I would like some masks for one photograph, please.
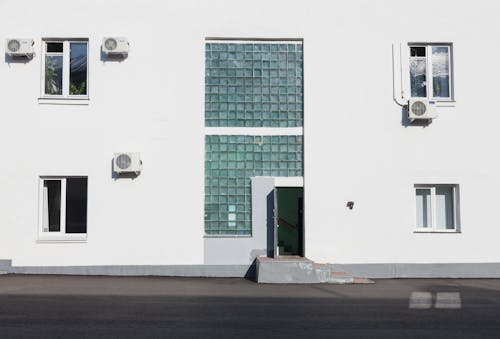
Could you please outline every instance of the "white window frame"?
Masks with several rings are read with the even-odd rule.
[[[414,233],[461,233],[460,229],[459,192],[459,184],[414,184],[413,197],[414,221]],[[440,187],[451,187],[453,196],[453,219],[454,223],[453,225],[454,229],[440,229],[436,228],[436,188]],[[429,227],[418,227],[418,211],[416,207],[416,199],[418,189],[430,190],[431,194],[430,196],[431,204],[431,218]]]
[[[426,97],[413,97],[411,94],[411,88],[410,69],[408,68],[408,77],[409,81],[408,84],[409,85],[408,89],[411,99],[426,99],[435,101],[448,102],[454,101],[454,82],[453,59],[453,43],[409,43],[408,46],[408,66],[412,59],[425,58],[423,57],[411,57],[411,47],[426,47]],[[434,86],[433,82],[432,59],[432,47],[444,47],[448,48],[449,79],[449,97],[433,97],[433,90]]]
[[[55,103],[58,101],[74,101],[76,105],[89,100],[89,39],[85,38],[71,38],[66,39],[58,38],[51,38],[49,39],[43,39],[42,42],[41,75],[41,91],[39,101],[41,103]],[[86,80],[87,94],[83,95],[69,95],[70,79],[70,43],[87,43],[87,76]],[[62,95],[57,95],[45,94],[45,59],[46,55],[63,55],[62,84]],[[57,53],[47,52],[47,43],[63,43],[63,53]]]
[[[66,233],[66,189],[67,177],[57,176],[58,177],[48,176],[41,176],[39,179],[39,198],[38,221],[38,242],[86,242],[87,238],[88,228],[86,233]],[[60,226],[60,232],[44,232],[43,228],[44,200],[44,184],[45,180],[61,181]]]

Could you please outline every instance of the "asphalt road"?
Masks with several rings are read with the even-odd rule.
[[[0,338],[244,338],[480,338],[500,338],[500,280],[484,279],[467,279],[463,280],[437,279],[377,280],[375,284],[363,285],[261,285],[242,279],[226,279],[143,277],[98,277],[3,275],[0,279]]]

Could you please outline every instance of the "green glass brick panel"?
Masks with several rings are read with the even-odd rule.
[[[206,43],[205,108],[205,125],[211,127],[303,127],[303,49],[301,44],[271,43],[267,44],[237,43]]]
[[[206,151],[205,172],[205,230],[207,235],[250,235],[252,230],[251,223],[251,187],[250,178],[256,176],[303,176],[303,145],[302,136],[214,136],[205,136]]]

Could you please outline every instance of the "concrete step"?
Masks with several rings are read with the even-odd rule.
[[[332,265],[326,264],[321,264],[315,263],[316,272],[319,283],[325,283],[344,284],[353,283],[354,279],[351,275],[346,272],[342,271],[336,271]]]
[[[361,277],[356,277],[351,274],[347,272],[342,268],[337,265],[325,264],[326,265],[330,267],[332,274],[332,279],[331,283],[348,284],[366,284],[373,283],[375,282],[367,278]]]
[[[328,265],[315,263],[314,266],[316,271],[316,275],[319,283],[326,283],[330,281],[331,279],[331,269]]]
[[[296,257],[279,257],[275,258],[259,257],[257,259],[257,283],[281,283],[285,284],[294,283],[318,283],[313,262],[306,258]]]
[[[373,284],[376,283],[372,280],[367,278],[358,277],[355,277],[353,283],[356,284]]]
[[[349,284],[354,283],[354,277],[351,275],[345,272],[331,272],[330,278],[328,282],[328,283],[345,284]]]
[[[294,256],[284,256],[282,257],[273,258],[261,257],[257,258],[257,282],[262,283],[318,283],[341,284],[366,283],[370,283],[370,279],[356,278],[339,268],[335,267],[330,264],[326,264],[316,263],[306,258]]]

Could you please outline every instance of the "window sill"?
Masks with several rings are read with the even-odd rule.
[[[413,233],[445,233],[458,234],[462,233],[458,230],[456,229],[451,229],[447,230],[443,229],[424,229],[418,228],[420,229],[415,229],[414,228]]]
[[[37,243],[86,243],[87,241],[87,234],[75,234],[71,235],[52,235],[48,236],[44,235],[39,237],[37,241]]]
[[[252,238],[252,235],[221,235],[223,234],[217,235],[209,235],[205,234],[204,237],[205,238]]]
[[[41,104],[62,105],[89,105],[89,98],[55,98],[42,97],[38,98],[38,103]]]

